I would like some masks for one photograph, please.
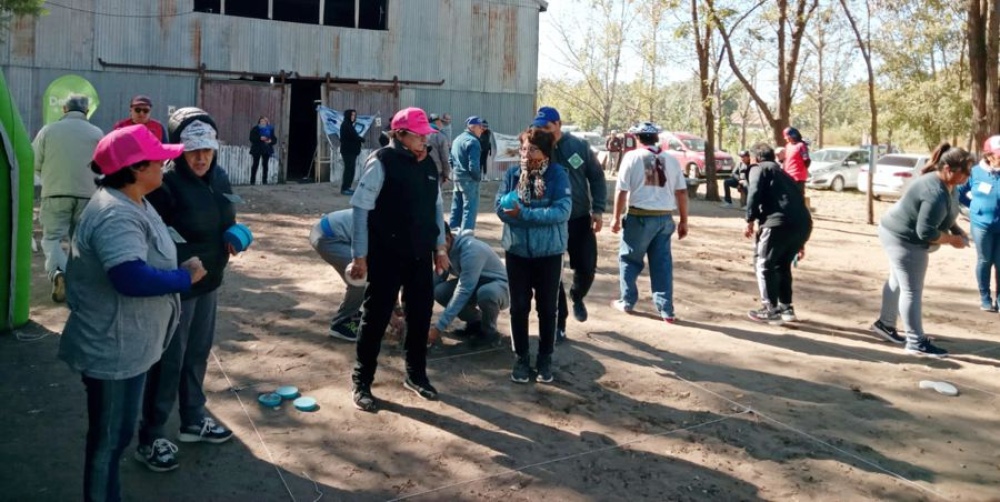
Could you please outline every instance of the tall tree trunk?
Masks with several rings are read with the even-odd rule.
[[[847,0],[840,0],[842,7],[852,29],[866,65],[868,77],[868,89],[871,120],[870,125],[870,144],[874,147],[873,157],[878,154],[878,128],[877,107],[875,97],[875,85],[874,74],[871,59],[871,40],[870,23],[866,31],[867,39],[863,37],[847,5]],[[867,193],[867,223],[870,225],[874,224],[874,200],[873,187],[874,169],[869,168],[867,173],[869,189]],[[866,11],[870,21],[871,12],[866,0]]]
[[[972,109],[973,114],[972,125],[974,138],[973,145],[978,152],[983,142],[989,134],[990,126],[987,99],[988,77],[987,68],[986,14],[983,10],[983,4],[989,1],[968,0],[967,29]]]
[[[702,26],[699,16],[698,0],[691,0],[691,10],[699,69],[699,87],[706,142],[704,151],[706,184],[706,200],[715,201],[719,200],[714,153],[715,119],[713,109],[713,99],[711,86],[710,59],[711,50],[710,45],[712,31],[707,22]]]
[[[817,99],[818,122],[817,143],[818,149],[822,149],[824,144],[826,103],[824,69],[823,65],[824,59],[824,54],[826,46],[825,27],[820,27],[818,31],[819,37],[817,48],[818,58],[818,101]]]
[[[989,126],[988,133],[993,134],[1000,133],[1000,85],[998,85],[998,64],[1000,64],[1000,17],[998,11],[998,0],[988,0],[983,3],[987,6],[984,13],[987,18],[986,24],[987,28],[986,39],[986,67],[987,117]]]

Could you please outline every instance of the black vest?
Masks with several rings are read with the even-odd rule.
[[[434,251],[439,233],[437,218],[438,176],[436,165],[429,156],[418,162],[412,153],[401,148],[390,146],[377,151],[375,155],[383,166],[385,178],[374,208],[369,214],[369,246],[372,254],[389,254],[407,259],[429,259]]]

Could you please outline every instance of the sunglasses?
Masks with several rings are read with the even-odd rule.
[[[135,113],[142,114],[146,114],[150,113],[151,109],[149,108],[134,108],[132,109]]]

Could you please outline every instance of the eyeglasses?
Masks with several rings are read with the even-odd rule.
[[[540,153],[541,149],[536,146],[532,145],[528,145],[530,146],[524,146],[520,147],[519,152],[522,153],[527,153],[531,154],[536,153]]]
[[[138,114],[146,114],[150,113],[151,109],[149,108],[133,108],[132,111]]]

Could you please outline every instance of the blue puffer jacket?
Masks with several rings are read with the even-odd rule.
[[[970,178],[966,184],[959,186],[959,201],[970,209],[969,217],[972,225],[991,232],[1000,232],[1000,170],[993,170],[982,165],[973,166]]]
[[[512,167],[507,170],[495,201],[495,211],[504,223],[501,245],[507,252],[521,257],[532,258],[560,255],[566,251],[568,238],[567,222],[572,208],[572,196],[568,175],[563,167],[557,164],[550,164],[543,176],[546,188],[544,196],[521,202],[521,211],[517,218],[512,218],[505,214],[500,204],[503,197],[511,191],[516,191],[521,172],[520,167]]]

